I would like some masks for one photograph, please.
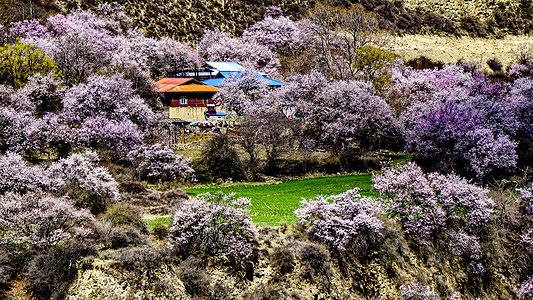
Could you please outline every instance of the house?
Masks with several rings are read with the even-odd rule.
[[[192,121],[200,121],[219,122],[224,121],[226,116],[225,112],[217,111],[216,107],[218,104],[213,99],[214,94],[218,91],[218,87],[224,86],[225,79],[241,76],[246,69],[237,63],[233,62],[207,62],[198,70],[193,69],[180,71],[175,75],[182,77],[170,78],[165,78],[155,83],[157,86],[156,91],[160,92],[164,94],[163,104],[169,107],[169,117]],[[286,83],[266,77],[265,74],[257,73],[258,78],[260,78],[265,85],[274,88],[286,85]]]
[[[215,102],[213,99],[214,94],[218,92],[217,88],[203,83],[193,78],[165,78],[156,82],[156,91],[162,93],[163,93],[163,105],[164,105],[169,107],[169,118],[177,118],[190,121],[199,121],[206,120],[207,107],[212,106],[211,112],[215,106]]]
[[[164,94],[163,104],[166,106],[175,107],[207,107],[208,104],[214,104],[213,96],[218,90],[216,87],[210,86],[192,78],[165,78],[156,82],[156,91]]]

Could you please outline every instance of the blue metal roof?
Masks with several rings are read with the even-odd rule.
[[[237,63],[233,62],[206,62],[205,64],[221,72],[229,71],[232,72],[239,72],[245,70],[245,68]]]
[[[209,79],[201,82],[207,85],[214,86],[212,87],[217,87],[224,86],[223,80],[224,82],[225,78],[218,78],[214,79]]]
[[[234,76],[237,77],[237,78],[242,76],[242,72],[240,71],[219,71],[220,74],[225,78],[229,78]]]
[[[207,111],[203,113],[205,114],[203,115],[210,116],[226,116],[227,114],[222,112],[210,113]]]
[[[217,70],[224,78],[209,79],[201,82],[205,83],[204,84],[216,87],[224,86],[224,81],[225,79],[234,77],[238,78],[242,76],[242,72],[246,70],[245,68],[237,63],[233,62],[206,62],[205,64],[212,68]],[[281,86],[286,85],[286,83],[266,77],[259,73],[257,73],[258,78],[261,78],[264,84],[268,86]]]
[[[225,85],[225,82],[226,78],[218,78],[214,79],[209,79],[201,82],[203,83],[210,86],[216,87],[220,87]],[[264,84],[268,86],[282,86],[286,85],[286,83],[269,78],[265,77],[261,78]]]

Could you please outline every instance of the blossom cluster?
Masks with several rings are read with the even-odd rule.
[[[132,163],[140,179],[145,179],[156,182],[159,181],[171,181],[180,178],[187,178],[194,179],[194,170],[189,166],[188,161],[181,156],[174,153],[174,151],[167,145],[157,143],[149,146],[142,145],[130,151],[127,155],[128,160]]]
[[[417,164],[411,163],[394,167],[386,167],[381,174],[375,174],[373,178],[374,186],[380,193],[390,215],[398,218],[401,222],[405,233],[422,244],[428,245],[438,238],[445,238],[448,242],[448,250],[453,254],[465,257],[470,263],[474,273],[482,273],[484,269],[480,262],[482,255],[479,238],[487,224],[493,219],[494,207],[494,202],[488,195],[488,190],[469,183],[455,174],[443,175],[436,173],[425,174]]]
[[[303,199],[301,202],[300,208],[295,211],[300,223],[306,227],[306,232],[313,238],[319,241],[327,244],[339,251],[344,252],[348,250],[355,250],[356,253],[363,254],[369,249],[377,245],[383,236],[382,232],[383,224],[377,217],[381,212],[381,209],[375,200],[369,197],[361,196],[356,188],[337,195],[329,196],[318,196],[314,199],[309,200]]]
[[[198,46],[201,52],[208,61],[232,61],[271,75],[276,74],[280,64],[279,60],[275,53],[270,50],[268,46],[263,45],[255,41],[244,41],[233,38],[227,33],[217,29],[206,31],[203,36]]]
[[[532,297],[533,297],[533,277],[530,277],[525,281],[520,284],[518,292],[518,299],[522,300],[529,299]]]
[[[196,253],[210,256],[217,260],[236,259],[244,259],[249,258],[253,250],[253,240],[257,233],[254,225],[251,221],[247,207],[251,205],[249,198],[238,198],[233,194],[226,195],[219,192],[215,194],[209,193],[198,195],[196,199],[192,199],[183,203],[177,208],[173,218],[173,223],[169,230],[169,236],[167,246],[172,250],[187,255]]]
[[[440,298],[437,293],[432,291],[425,285],[418,283],[413,283],[406,285],[402,285],[399,287],[402,297],[407,300],[439,300]]]
[[[31,192],[24,195],[10,193],[2,197],[0,203],[0,225],[5,231],[0,237],[0,243],[3,245],[16,245],[17,247],[35,250],[47,249],[60,244],[64,243],[70,239],[86,234],[90,231],[95,218],[88,210],[76,208],[69,199],[40,194]]]
[[[399,65],[391,69],[393,85],[387,96],[398,110],[405,129],[406,150],[414,154],[414,160],[428,170],[448,172],[454,171],[466,176],[481,179],[495,173],[513,171],[525,157],[527,150],[532,144],[532,126],[530,93],[532,84],[530,78],[520,78],[511,83],[492,82],[487,76],[479,72],[475,64],[450,65],[442,69],[431,69],[417,70]]]
[[[118,185],[107,169],[98,166],[98,158],[96,153],[90,151],[83,154],[72,154],[51,164],[47,167],[29,165],[19,154],[9,153],[0,157],[0,194],[12,193],[23,194],[30,192],[37,193],[50,193],[58,197],[66,196],[79,207],[87,208],[96,213],[103,211],[109,202],[119,199]]]

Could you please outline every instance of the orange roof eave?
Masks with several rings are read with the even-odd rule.
[[[159,92],[167,92],[177,86],[174,84],[157,84],[156,91]]]
[[[194,78],[164,78],[156,82],[156,84],[166,84],[181,85],[190,81],[194,81]]]
[[[214,87],[207,85],[193,84],[188,85],[176,86],[175,87],[167,91],[170,92],[211,92],[215,93],[219,91],[216,87]]]

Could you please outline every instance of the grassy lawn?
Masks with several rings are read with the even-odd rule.
[[[158,226],[165,226],[170,227],[172,224],[173,215],[161,216],[146,216],[145,214],[144,218],[144,222],[145,221],[149,229],[151,229]]]
[[[299,207],[302,198],[310,199],[320,194],[325,195],[331,195],[340,193],[355,187],[359,187],[362,195],[367,195],[374,196],[378,194],[372,190],[371,174],[361,174],[359,175],[351,175],[292,180],[267,184],[241,184],[228,186],[206,187],[199,187],[186,189],[186,192],[191,195],[197,195],[203,193],[221,191],[224,193],[229,193],[233,192],[239,197],[246,197],[250,198],[252,203],[251,212],[252,219],[256,224],[277,226],[281,220],[291,224],[296,223],[296,218],[293,211]]]

